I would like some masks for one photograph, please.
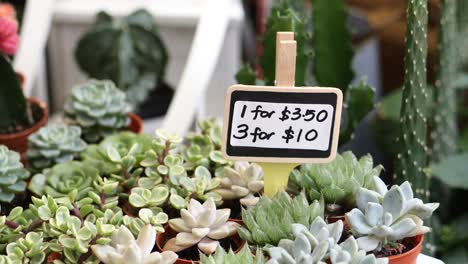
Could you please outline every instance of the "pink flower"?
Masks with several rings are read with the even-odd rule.
[[[16,19],[16,12],[14,8],[11,4],[7,3],[0,3],[0,17],[7,17],[12,19]]]
[[[5,53],[3,54],[11,55],[15,54],[17,49],[19,38],[17,33],[18,29],[18,24],[16,20],[6,17],[0,17],[0,53]]]

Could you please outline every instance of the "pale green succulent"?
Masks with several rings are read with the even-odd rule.
[[[15,241],[22,237],[25,235],[21,232],[32,223],[32,219],[26,219],[24,211],[22,207],[15,207],[10,211],[8,215],[4,216],[0,216],[0,252],[5,252],[7,246],[10,242]],[[10,226],[5,223],[8,221],[11,223],[15,223],[17,225],[16,227]]]
[[[353,233],[357,240],[360,248],[367,251],[380,250],[382,246],[402,239],[407,237],[411,237],[428,232],[431,229],[423,225],[423,219],[429,218],[439,205],[438,203],[430,203],[424,204],[419,198],[414,198],[410,183],[406,181],[399,186],[395,185],[388,190],[383,181],[378,177],[373,177],[374,185],[376,191],[361,188],[357,194],[357,207],[345,215]]]
[[[47,249],[47,245],[44,241],[43,233],[38,232],[28,232],[26,236],[12,242],[7,245],[6,250],[7,256],[12,263],[23,263],[40,264],[44,262],[45,258],[45,250]]]
[[[112,239],[109,245],[95,245],[91,246],[94,254],[97,258],[105,264],[123,264],[127,263],[138,264],[170,264],[175,263],[178,257],[176,253],[170,251],[158,252],[152,252],[156,241],[156,231],[152,225],[145,225],[141,230],[136,240],[131,232],[124,226],[122,226],[112,234]]]
[[[220,177],[221,177],[220,186],[214,191],[221,195],[224,200],[240,199],[240,203],[245,206],[253,206],[259,201],[259,197],[254,196],[262,191],[264,186],[263,171],[261,167],[255,163],[243,162],[239,161],[234,163],[234,168],[229,167],[225,167]]]
[[[369,188],[372,186],[373,177],[378,176],[383,168],[381,165],[374,167],[372,157],[373,156],[367,155],[358,160],[352,152],[348,151],[341,154],[337,154],[336,159],[330,163],[322,164],[305,164],[301,166],[299,170],[295,170],[291,173],[289,182],[292,189],[297,189],[306,191],[310,200],[316,200],[323,196],[328,209],[331,213],[339,209],[350,209],[355,207],[355,196],[360,187]]]
[[[138,187],[132,188],[131,193],[129,197],[129,203],[133,206],[137,208],[144,208],[142,207],[148,208],[157,207],[163,205],[167,200],[169,196],[169,191],[167,186],[163,185],[158,185],[151,189],[147,189],[142,187]]]
[[[58,164],[51,168],[43,171],[43,173],[34,175],[28,187],[31,192],[38,196],[46,194],[56,197],[67,197],[72,191],[77,190],[76,199],[78,200],[83,198],[87,195],[89,191],[93,190],[93,182],[99,177],[98,170],[86,163],[75,161],[70,161]]]
[[[253,207],[250,210],[242,209],[242,219],[245,226],[240,227],[238,232],[241,238],[245,240],[251,245],[261,246],[270,245],[276,246],[281,239],[292,239],[293,235],[292,224],[297,223],[307,226],[311,225],[315,218],[319,216],[323,217],[323,201],[315,201],[310,205],[304,193],[300,193],[297,197],[291,198],[287,192],[280,192],[271,199],[264,197],[260,198],[260,201]]]
[[[91,143],[96,142],[107,136],[115,133],[128,127],[130,123],[130,119],[128,115],[130,113],[131,107],[126,100],[126,95],[114,85],[113,81],[105,80],[90,80],[85,83],[74,88],[71,95],[67,100],[64,108],[67,122],[71,124],[80,126],[83,131],[83,137],[86,141]]]
[[[341,237],[343,229],[343,222],[339,221],[327,225],[321,217],[316,217],[310,228],[300,224],[292,224],[291,228],[294,236],[294,240],[288,239],[281,239],[279,242],[277,247],[268,248],[268,252],[271,258],[266,264],[284,264],[288,263],[295,264],[304,264],[313,263],[324,264],[327,257],[328,249],[336,245]]]
[[[81,128],[77,126],[69,126],[62,124],[58,125],[51,125],[43,127],[33,134],[28,137],[28,146],[27,157],[28,165],[34,169],[39,171],[45,168],[49,168],[58,163],[73,160],[80,152],[84,151],[87,145],[86,142],[81,139]]]
[[[178,252],[196,245],[204,254],[212,254],[220,244],[218,240],[220,240],[231,236],[237,233],[237,229],[240,225],[235,222],[228,221],[230,213],[230,209],[221,209],[217,210],[214,201],[210,198],[202,204],[195,199],[191,199],[187,209],[180,210],[181,218],[170,219],[168,223],[170,227],[178,233],[176,237],[169,239],[164,246],[163,251],[168,250]]]
[[[378,258],[373,254],[367,254],[365,250],[360,250],[358,244],[356,240],[353,236],[351,236],[343,242],[330,248],[328,253],[329,257],[329,262],[332,264],[342,264],[346,263],[353,264],[388,264],[389,261],[388,258]]]
[[[5,145],[0,145],[0,202],[11,202],[15,198],[15,194],[22,192],[26,189],[26,185],[25,180],[29,178],[29,173],[23,166],[20,160],[20,155],[16,152],[9,150]]]
[[[234,253],[231,248],[228,253],[222,247],[218,247],[214,254],[208,256],[200,253],[200,264],[221,264],[219,263],[228,264],[261,264],[265,263],[265,259],[261,249],[258,248],[255,253],[255,255],[253,255],[248,246],[244,246],[238,253]]]

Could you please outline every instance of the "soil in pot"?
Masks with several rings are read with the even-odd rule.
[[[147,99],[138,106],[138,110],[137,114],[144,119],[152,118],[162,116],[166,113],[168,109],[173,97],[174,91],[168,84],[163,83],[157,87],[150,92]]]
[[[33,98],[28,98],[28,102],[31,107],[31,111],[33,122],[33,124],[28,126],[23,126],[19,125],[14,127],[7,128],[7,130],[0,131],[0,144],[6,145],[10,149],[18,152],[23,155],[27,149],[27,139],[29,135],[35,132],[40,128],[46,124],[48,119],[48,109],[46,105],[42,102],[37,99]]]
[[[423,235],[418,235],[418,236],[407,238],[401,240],[396,243],[395,247],[383,247],[381,251],[374,254],[378,257],[389,257],[389,264],[416,264],[417,258],[421,250],[423,241]]]

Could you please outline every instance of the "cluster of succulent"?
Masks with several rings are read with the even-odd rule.
[[[394,185],[388,190],[384,182],[378,177],[374,177],[374,190],[362,188],[358,192],[356,198],[358,207],[345,214],[346,219],[350,226],[353,234],[356,238],[360,248],[369,251],[380,250],[383,246],[393,242],[396,242],[404,238],[411,237],[429,232],[431,229],[423,225],[423,220],[429,218],[439,205],[438,203],[425,203],[420,199],[414,197],[410,183],[407,181],[400,185]]]
[[[12,201],[16,194],[23,192],[26,188],[26,184],[25,180],[29,178],[30,173],[26,170],[20,160],[20,155],[16,152],[9,150],[5,145],[0,145],[0,202],[8,203]]]
[[[249,248],[250,247],[245,246],[236,253],[231,249],[228,252],[221,247],[218,247],[214,253],[210,255],[206,255],[202,254],[200,256],[200,264],[217,264],[221,263],[228,264],[236,264],[240,263],[245,264],[261,264],[265,263],[265,258],[261,249],[258,248],[255,253],[255,255],[253,255]]]
[[[33,134],[28,137],[28,146],[27,157],[28,165],[35,170],[39,171],[45,168],[49,168],[56,164],[73,160],[80,152],[84,151],[87,145],[86,142],[81,139],[81,128],[77,126],[70,126],[62,124],[58,124],[56,125],[51,125],[43,127]]]
[[[128,127],[130,123],[129,115],[131,108],[126,99],[125,93],[118,89],[112,81],[106,80],[89,80],[86,83],[76,86],[67,100],[64,107],[66,117],[65,121],[70,124],[80,126],[82,129],[84,139],[88,142],[92,143],[97,142],[103,138],[116,132],[124,129]]]
[[[267,250],[270,256],[270,260],[265,263],[270,264],[280,264],[293,263],[301,264],[312,263],[323,264],[327,263],[336,264],[342,263],[365,264],[384,264],[388,263],[388,258],[377,258],[372,254],[367,255],[365,251],[359,249],[356,240],[351,236],[341,243],[338,243],[342,237],[344,225],[342,220],[327,225],[321,217],[317,217],[309,227],[299,224],[292,224],[292,228],[294,236],[294,240],[288,239],[281,239],[277,247],[269,247]]]
[[[278,245],[279,241],[285,238],[292,239],[293,235],[292,224],[299,223],[308,226],[313,222],[315,218],[319,216],[323,217],[323,201],[315,201],[310,205],[304,193],[300,193],[297,197],[291,198],[287,192],[280,192],[271,199],[263,196],[255,206],[248,210],[242,208],[242,219],[245,226],[240,227],[238,231],[241,238],[245,240],[250,244],[259,246],[272,245]]]
[[[371,188],[373,183],[373,176],[379,176],[383,168],[381,165],[374,167],[372,157],[369,155],[364,156],[358,160],[352,152],[348,151],[341,154],[337,154],[336,159],[330,163],[322,164],[307,164],[301,165],[299,169],[295,169],[291,174],[289,180],[290,188],[294,190],[305,190],[310,200],[316,200],[323,196],[327,207],[327,211],[331,213],[345,209],[350,209],[356,206],[355,196],[360,187]]]
[[[168,223],[171,228],[178,233],[176,237],[169,239],[164,246],[163,251],[168,250],[178,252],[196,245],[204,254],[212,254],[220,245],[218,241],[236,234],[239,223],[228,221],[230,213],[230,209],[221,209],[217,210],[213,200],[209,199],[202,204],[195,199],[191,199],[187,209],[180,210],[181,218],[170,219]]]
[[[259,201],[259,197],[254,195],[262,191],[264,186],[263,171],[261,167],[255,163],[243,162],[239,161],[234,163],[234,167],[224,167],[221,177],[220,186],[214,191],[221,195],[224,200],[240,199],[240,203],[245,206],[253,206]]]
[[[152,225],[145,225],[141,230],[136,240],[131,232],[124,226],[122,226],[112,234],[110,244],[106,245],[95,245],[91,246],[94,254],[99,260],[105,264],[122,264],[126,263],[143,264],[174,264],[178,257],[174,252],[168,251],[160,252],[152,252],[156,239],[156,232]]]

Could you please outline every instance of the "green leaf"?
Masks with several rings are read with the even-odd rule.
[[[235,76],[236,79],[238,84],[249,85],[255,85],[256,83],[256,76],[254,71],[250,65],[248,64],[243,64]]]
[[[66,248],[73,249],[76,247],[77,247],[77,243],[76,239],[65,237],[66,236],[62,236],[59,238],[59,242]]]
[[[468,190],[468,178],[466,172],[468,161],[468,153],[464,153],[456,155],[446,158],[439,163],[431,165],[432,172],[434,176],[450,187],[455,188]]]
[[[108,146],[106,150],[106,152],[110,160],[117,163],[121,162],[122,159],[121,156],[117,150],[117,149],[111,146]]]
[[[38,209],[38,214],[39,218],[44,221],[48,221],[52,216],[52,213],[50,209],[46,206],[40,206]]]
[[[176,194],[171,194],[170,199],[169,199],[172,206],[177,209],[182,209],[187,207],[187,201],[185,201],[185,199],[180,196]]]
[[[144,207],[146,205],[146,201],[140,196],[132,193],[129,197],[129,202],[131,205],[139,208],[140,207]]]
[[[348,15],[345,7],[344,0],[315,0],[312,8],[313,28],[313,46],[315,50],[315,56],[313,68],[315,77],[320,86],[340,88],[345,95],[348,87],[354,77],[354,73],[352,69],[352,64],[353,52],[351,39],[351,35],[347,27],[347,19]]]

